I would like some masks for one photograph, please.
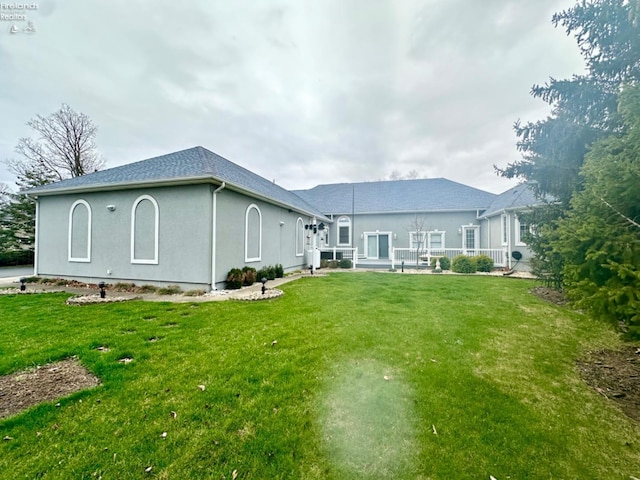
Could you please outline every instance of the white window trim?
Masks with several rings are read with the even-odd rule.
[[[516,215],[515,220],[515,245],[520,246],[527,246],[527,245],[521,238],[521,226],[519,218]],[[531,227],[529,225],[529,231],[531,231]]]
[[[363,231],[364,243],[364,251],[367,259],[379,260],[379,236],[387,236],[389,241],[388,246],[388,251],[386,259],[391,258],[393,250],[393,232],[389,231]],[[376,236],[376,240],[378,248],[376,256],[372,257],[368,257],[369,237],[371,236]]]
[[[245,214],[245,262],[256,262],[261,261],[262,245],[262,216],[261,212],[259,208],[256,204],[250,204],[247,208]],[[258,257],[248,257],[249,237],[249,212],[254,209],[257,211],[258,215],[259,222],[258,249]]]
[[[432,247],[432,234],[436,234],[441,236],[441,247],[438,247],[438,249],[444,249],[446,248],[445,237],[446,236],[445,231],[433,230],[434,231],[429,231],[427,232],[428,244],[428,248],[430,249],[435,247]]]
[[[135,200],[132,206],[131,213],[131,230],[130,253],[130,263],[135,264],[158,264],[159,262],[158,258],[159,242],[159,209],[157,201],[151,195],[142,195]],[[154,208],[154,255],[153,259],[135,259],[135,236],[136,214],[136,208],[143,200],[149,200],[152,204]]]
[[[70,208],[69,215],[69,224],[68,247],[68,262],[76,262],[87,263],[91,262],[91,250],[92,214],[90,205],[84,200],[81,199],[74,202]],[[88,212],[87,239],[87,257],[72,257],[72,246],[73,224],[73,212],[78,205],[84,205]]]
[[[463,253],[470,250],[472,251],[476,250],[480,248],[480,226],[471,224],[472,225],[462,225],[462,247]],[[474,236],[474,240],[475,246],[471,248],[466,246],[466,230],[475,230],[476,232]]]
[[[336,223],[337,227],[336,236],[336,246],[352,246],[352,223],[351,219],[347,216],[342,216],[338,218]],[[340,220],[344,219],[348,220],[348,235],[349,241],[346,243],[340,243],[340,227],[341,229]],[[346,227],[346,222],[342,227]]]
[[[298,217],[296,222],[295,233],[295,257],[302,257],[304,254],[305,235],[304,234],[304,222],[302,218]]]
[[[417,232],[419,231],[412,231],[410,232],[409,233],[409,247],[412,248],[419,248],[415,245],[414,240],[414,236],[417,236],[418,233],[420,233],[422,237],[420,249],[426,249],[427,247],[427,232],[425,231]]]
[[[504,214],[502,214],[500,218],[501,232],[501,244],[502,246],[506,246],[508,245],[509,237],[509,227],[508,216],[505,212]]]

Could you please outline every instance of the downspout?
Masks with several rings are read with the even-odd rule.
[[[510,271],[512,269],[511,252],[512,247],[511,243],[512,239],[511,237],[512,233],[511,224],[512,222],[511,213],[507,211],[505,211],[505,212],[507,216],[507,249],[508,267]]]
[[[226,183],[223,181],[219,187],[213,191],[212,196],[212,238],[211,243],[212,247],[211,254],[211,291],[216,290],[216,272],[217,228],[217,194],[226,187]]]
[[[39,266],[39,250],[38,246],[39,232],[39,202],[37,197],[35,197],[35,230],[34,235],[35,233],[34,252],[34,276],[38,276]],[[28,194],[26,198],[29,198]]]

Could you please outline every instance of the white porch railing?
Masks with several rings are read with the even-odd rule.
[[[396,248],[392,249],[392,268],[404,261],[405,266],[410,266],[419,264],[431,266],[431,257],[441,257],[445,256],[451,259],[458,255],[476,256],[481,255],[485,255],[489,257],[493,260],[495,266],[502,267],[507,267],[508,253],[506,249],[470,249],[456,248],[434,249]]]
[[[331,260],[337,260],[348,259],[352,261],[352,268],[355,270],[358,259],[358,249],[349,247],[325,247],[317,249],[321,252],[327,252],[331,254]]]

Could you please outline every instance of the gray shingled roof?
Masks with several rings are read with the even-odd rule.
[[[497,196],[482,215],[482,217],[489,217],[501,213],[505,211],[519,209],[544,204],[544,200],[537,198],[531,186],[526,183],[522,183]]]
[[[252,172],[200,146],[85,175],[26,190],[20,193],[35,195],[50,195],[98,190],[113,189],[176,183],[226,182],[231,189],[235,189],[267,199],[305,213],[322,216],[320,211],[295,194]]]
[[[296,190],[295,193],[327,215],[334,214],[349,214],[353,211],[358,214],[441,211],[485,210],[492,202],[497,195],[442,178],[429,179],[349,183],[320,185],[308,190]]]

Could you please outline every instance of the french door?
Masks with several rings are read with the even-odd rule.
[[[368,259],[389,259],[389,250],[390,242],[388,233],[366,233],[366,250]]]

